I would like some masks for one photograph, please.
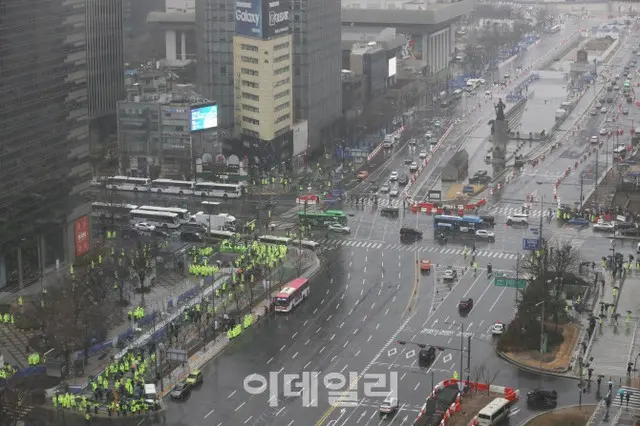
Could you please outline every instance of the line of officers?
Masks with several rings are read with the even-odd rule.
[[[227,331],[227,336],[230,341],[241,334],[243,329],[247,329],[253,324],[254,320],[252,314],[246,314],[242,320],[242,324],[238,324],[233,327]]]

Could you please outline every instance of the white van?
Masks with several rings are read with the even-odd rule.
[[[513,213],[507,217],[507,222],[506,220],[507,225],[511,225],[515,223],[524,225],[528,224],[528,214],[524,213]]]
[[[145,402],[155,408],[160,408],[160,401],[158,397],[155,384],[144,384],[144,398]]]
[[[475,418],[478,425],[485,426],[490,426],[498,424],[509,416],[510,410],[510,401],[501,397],[496,398],[481,410]]]

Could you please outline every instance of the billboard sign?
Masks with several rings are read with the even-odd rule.
[[[388,77],[392,77],[396,75],[397,69],[397,58],[394,56],[388,60]]]
[[[288,34],[290,33],[291,7],[291,0],[237,0],[236,5],[236,35],[253,38],[257,38],[266,40]]]
[[[217,128],[218,124],[218,107],[216,103],[211,104],[199,105],[192,105],[190,111],[191,121],[190,132],[196,132]]]
[[[75,253],[77,258],[89,252],[90,246],[89,220],[88,216],[84,216],[77,219],[74,223]]]
[[[263,38],[263,13],[262,0],[238,0],[236,3],[236,11],[235,18],[236,22],[235,29],[236,35],[254,38]]]
[[[264,20],[262,26],[262,39],[269,39],[289,34],[290,30],[291,8],[291,4],[289,0],[263,0],[263,14]]]

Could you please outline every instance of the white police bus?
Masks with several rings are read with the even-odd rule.
[[[130,214],[130,222],[133,224],[144,222],[148,223],[162,229],[176,229],[180,227],[180,222],[178,214],[169,212],[161,212],[142,210],[133,210]]]
[[[139,206],[136,210],[141,210],[159,212],[166,212],[173,213],[177,214],[179,219],[181,223],[185,223],[189,221],[190,217],[190,212],[186,209],[174,207],[152,206]]]
[[[151,180],[147,178],[143,178],[119,176],[106,177],[106,186],[108,189],[117,190],[128,191],[145,192],[149,190],[151,184]]]
[[[211,197],[227,199],[228,198],[239,198],[242,194],[242,184],[233,184],[214,182],[196,182],[194,193],[204,197]]]
[[[178,195],[192,195],[194,187],[194,182],[188,181],[184,181],[168,179],[155,179],[151,183],[150,191],[156,193],[160,194],[162,193]]]

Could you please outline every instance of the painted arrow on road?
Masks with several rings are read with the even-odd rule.
[[[327,426],[333,426],[337,424],[339,420],[343,417],[346,412],[346,408],[342,408],[340,411],[340,414],[337,419],[329,421],[327,424]]]

